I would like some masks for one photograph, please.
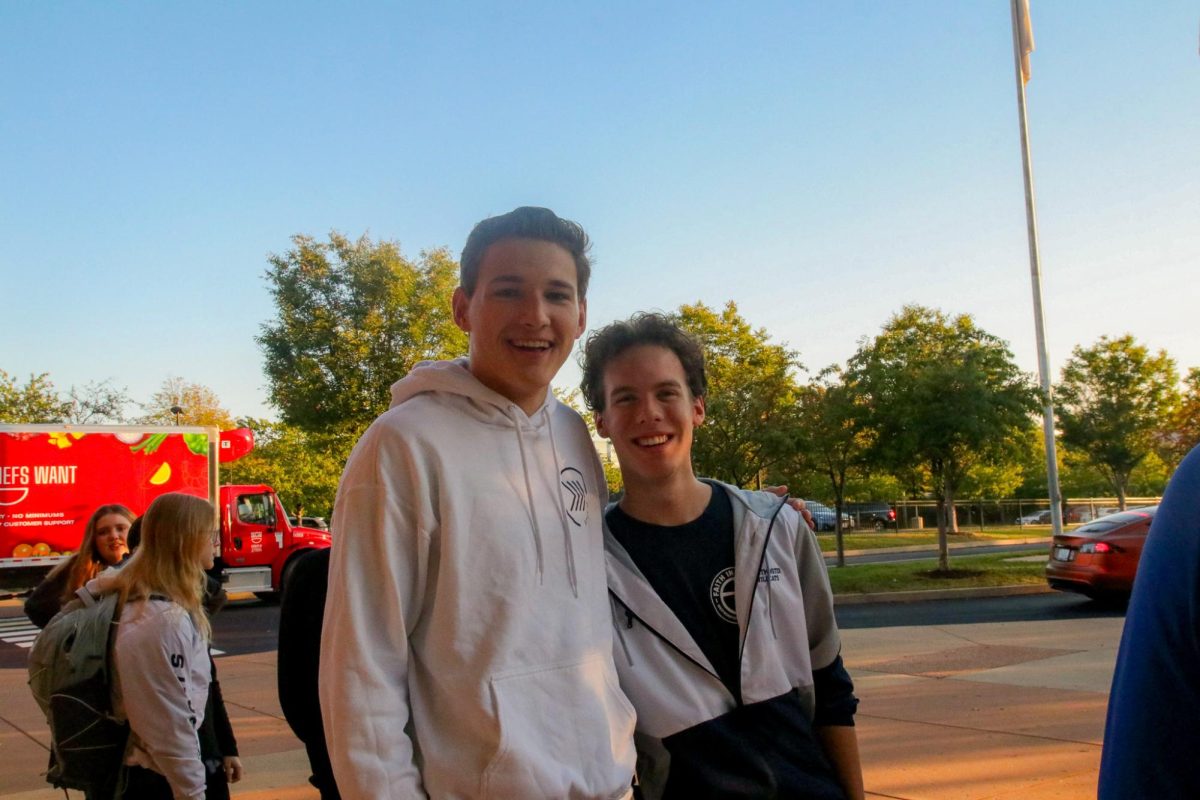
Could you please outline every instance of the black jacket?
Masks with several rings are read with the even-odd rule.
[[[294,563],[282,592],[277,659],[278,669],[277,677],[280,705],[288,724],[305,745],[313,774],[309,781],[320,790],[322,800],[335,800],[340,797],[334,779],[325,742],[324,730],[318,696],[320,646],[325,602],[327,593],[330,549],[326,548],[303,555]]]

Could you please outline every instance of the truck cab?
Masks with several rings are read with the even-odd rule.
[[[260,485],[224,485],[220,487],[221,552],[216,566],[224,571],[226,592],[253,592],[264,597],[274,597],[281,590],[293,560],[308,550],[330,547],[331,537],[329,532],[292,525],[278,497],[270,486]]]

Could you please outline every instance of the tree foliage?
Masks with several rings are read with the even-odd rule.
[[[273,486],[288,512],[295,515],[327,516],[331,514],[341,471],[349,452],[349,445],[341,437],[306,432],[294,426],[263,419],[244,418],[237,421],[238,427],[250,427],[255,433],[255,448],[248,455],[223,467],[224,481],[241,484],[263,483]]]
[[[118,424],[127,422],[125,410],[131,401],[125,388],[116,388],[109,379],[101,382],[91,381],[80,388],[72,385],[64,401],[63,422],[81,425]]]
[[[842,514],[845,505],[847,480],[852,470],[861,464],[872,443],[872,433],[866,424],[866,408],[858,383],[848,379],[844,371],[833,366],[819,373],[817,378],[799,391],[798,413],[796,417],[795,441],[804,461],[824,475],[831,492],[836,512],[835,534],[838,567],[844,565]]]
[[[754,329],[740,316],[735,303],[729,302],[720,313],[700,303],[681,306],[673,316],[675,321],[699,340],[705,352],[708,387],[705,422],[694,434],[693,455],[696,473],[745,487],[757,484],[761,475],[794,451],[791,433],[797,388],[792,374],[800,366],[796,354],[783,345],[771,343],[765,329]]]
[[[159,390],[142,406],[144,414],[139,421],[145,424],[168,425],[214,426],[223,431],[236,427],[231,413],[222,406],[218,396],[212,389],[201,384],[188,382],[176,375],[165,379]],[[173,408],[181,409],[177,415]]]
[[[391,384],[408,373],[418,361],[466,355],[467,339],[454,323],[449,299],[457,283],[457,265],[445,249],[423,252],[415,263],[404,257],[396,241],[371,242],[365,235],[354,242],[333,231],[325,243],[300,234],[292,238],[293,248],[281,255],[271,255],[266,276],[276,309],[276,319],[264,325],[257,339],[264,354],[270,402],[280,410],[284,421],[309,431],[338,431],[352,439],[389,406]]]
[[[847,374],[859,386],[867,412],[867,425],[875,432],[870,454],[874,464],[902,473],[920,465],[926,466],[938,497],[940,568],[948,568],[947,533],[956,494],[970,470],[978,465],[1001,462],[1032,423],[1031,414],[1038,409],[1038,395],[1029,377],[1019,370],[1005,342],[977,327],[970,315],[950,317],[940,311],[911,304],[892,317],[873,340],[863,343],[851,360]]]
[[[125,408],[130,401],[125,389],[114,387],[110,380],[89,382],[82,387],[71,386],[64,398],[55,388],[48,373],[32,375],[23,386],[16,379],[0,369],[0,422],[42,424],[64,423],[87,425],[120,423],[125,421]]]
[[[1103,474],[1118,498],[1119,507],[1123,510],[1132,472],[1154,448],[1161,431],[1167,428],[1178,405],[1177,375],[1174,363],[1163,350],[1154,354],[1127,334],[1117,338],[1102,337],[1091,347],[1076,346],[1064,367],[1056,390],[1058,422],[1063,442],[1083,455]]]
[[[0,422],[9,423],[46,423],[61,422],[66,411],[66,404],[60,397],[49,377],[49,373],[31,374],[24,384],[19,383],[17,378],[0,369]]]
[[[1184,380],[1178,404],[1169,419],[1167,429],[1161,433],[1157,449],[1161,459],[1173,469],[1192,448],[1200,445],[1200,368],[1192,367]]]

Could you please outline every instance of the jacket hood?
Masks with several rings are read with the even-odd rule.
[[[420,394],[434,392],[460,397],[467,400],[464,410],[479,421],[509,426],[523,420],[540,428],[544,412],[552,412],[558,402],[549,389],[543,404],[531,415],[526,415],[519,405],[481,383],[469,370],[469,358],[463,357],[454,360],[420,362],[403,378],[391,386],[391,408],[395,407]]]
[[[561,473],[552,419],[556,412],[566,411],[548,388],[544,401],[532,415],[527,415],[518,404],[484,385],[470,372],[467,357],[446,361],[427,361],[418,363],[410,373],[391,387],[392,409],[423,393],[437,393],[450,398],[460,412],[481,423],[513,431],[521,457],[525,494],[535,549],[539,579],[544,575],[544,553],[543,534],[535,510],[528,447],[526,436],[546,433],[556,476]],[[575,560],[566,513],[561,494],[555,493],[556,515],[560,524],[570,584],[574,595],[578,598],[578,590]]]

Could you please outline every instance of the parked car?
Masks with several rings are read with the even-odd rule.
[[[1090,506],[1068,506],[1064,516],[1064,522],[1071,523],[1084,523],[1089,522],[1101,515],[1095,514]]]
[[[1047,525],[1051,524],[1051,509],[1046,509],[1024,515],[1015,520],[1014,524],[1023,525]]]
[[[835,510],[819,502],[811,500],[804,500],[806,507],[812,515],[814,530],[819,531],[831,531],[836,529],[836,522],[837,516]],[[853,519],[849,513],[842,513],[842,525],[843,531],[854,527]]]
[[[1131,590],[1145,539],[1158,508],[1153,506],[1114,514],[1090,522],[1070,532],[1055,536],[1046,568],[1047,583],[1054,589],[1081,593],[1094,598],[1127,596]]]
[[[896,529],[896,512],[887,502],[859,502],[845,504],[844,509],[853,519],[856,527],[872,527],[878,531],[887,528]]]
[[[297,526],[325,531],[329,531],[329,526],[325,518],[317,516],[304,516],[298,517],[289,515],[288,520],[293,526]]]

